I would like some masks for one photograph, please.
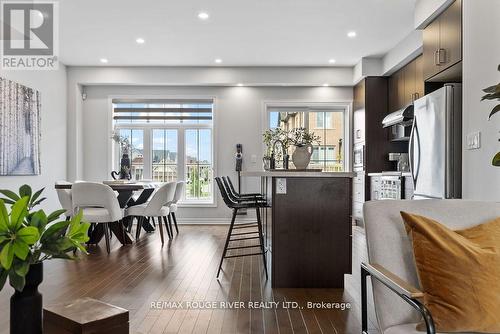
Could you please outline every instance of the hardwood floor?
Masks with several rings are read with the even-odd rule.
[[[45,305],[87,296],[129,309],[131,333],[334,333],[360,333],[359,303],[344,290],[336,289],[271,289],[270,282],[265,280],[261,257],[255,256],[227,259],[224,263],[220,281],[215,276],[228,226],[219,226],[182,225],[180,234],[162,247],[158,233],[142,235],[140,242],[123,247],[114,237],[110,255],[106,254],[105,245],[88,247],[90,254],[75,262],[56,260],[45,262],[45,278],[39,290],[43,293]],[[250,302],[296,302],[300,308],[222,308],[206,309],[188,308],[187,302],[195,301],[214,302],[218,307],[223,302]],[[0,333],[8,333],[9,301],[12,289],[6,286],[0,293],[0,308],[8,312],[0,312]],[[350,309],[307,308],[307,302],[350,303]],[[183,307],[176,308],[166,302],[183,302]],[[159,309],[155,306],[165,306]]]

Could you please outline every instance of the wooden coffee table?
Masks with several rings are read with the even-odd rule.
[[[122,308],[118,307],[90,298],[82,298],[66,303],[44,307],[44,334],[74,334],[72,333],[85,334],[89,333],[96,334],[129,334],[129,312]]]

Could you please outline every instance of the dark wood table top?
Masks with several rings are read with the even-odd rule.
[[[143,182],[137,181],[139,182],[121,183],[115,183],[111,181],[103,181],[103,184],[109,185],[113,190],[120,191],[134,191],[148,189],[153,189],[158,188],[165,183],[157,182]],[[72,189],[72,183],[67,183],[55,184],[55,189]]]

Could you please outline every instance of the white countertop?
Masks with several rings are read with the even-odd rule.
[[[412,177],[411,172],[407,172],[389,171],[383,171],[385,172],[375,173],[369,173],[368,176],[380,176],[384,175],[391,176],[395,176]]]
[[[330,172],[304,171],[284,170],[266,171],[263,170],[259,171],[242,171],[240,176],[255,177],[320,177],[331,178],[336,177],[347,178],[351,178],[355,176],[355,173],[351,172]]]

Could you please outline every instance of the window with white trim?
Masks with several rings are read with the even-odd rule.
[[[313,145],[314,150],[308,168],[319,169],[326,171],[344,171],[346,168],[346,148],[344,144],[346,133],[347,109],[344,107],[335,107],[323,106],[319,107],[311,106],[298,106],[289,105],[285,106],[267,106],[269,125],[269,129],[280,128],[287,131],[302,127],[307,129],[311,132],[320,137],[320,142]],[[287,153],[291,156],[294,149],[292,146]],[[293,168],[293,163],[290,159],[291,168]],[[277,164],[281,166],[281,161]]]
[[[183,202],[187,204],[214,204],[213,185],[213,124],[212,120],[213,110],[213,100],[137,100],[113,99],[113,124],[115,134],[128,141],[131,164],[131,173],[134,180],[151,180],[159,182],[166,182],[184,180],[186,185]],[[115,170],[119,168],[122,154],[122,145],[115,141],[113,162]]]

